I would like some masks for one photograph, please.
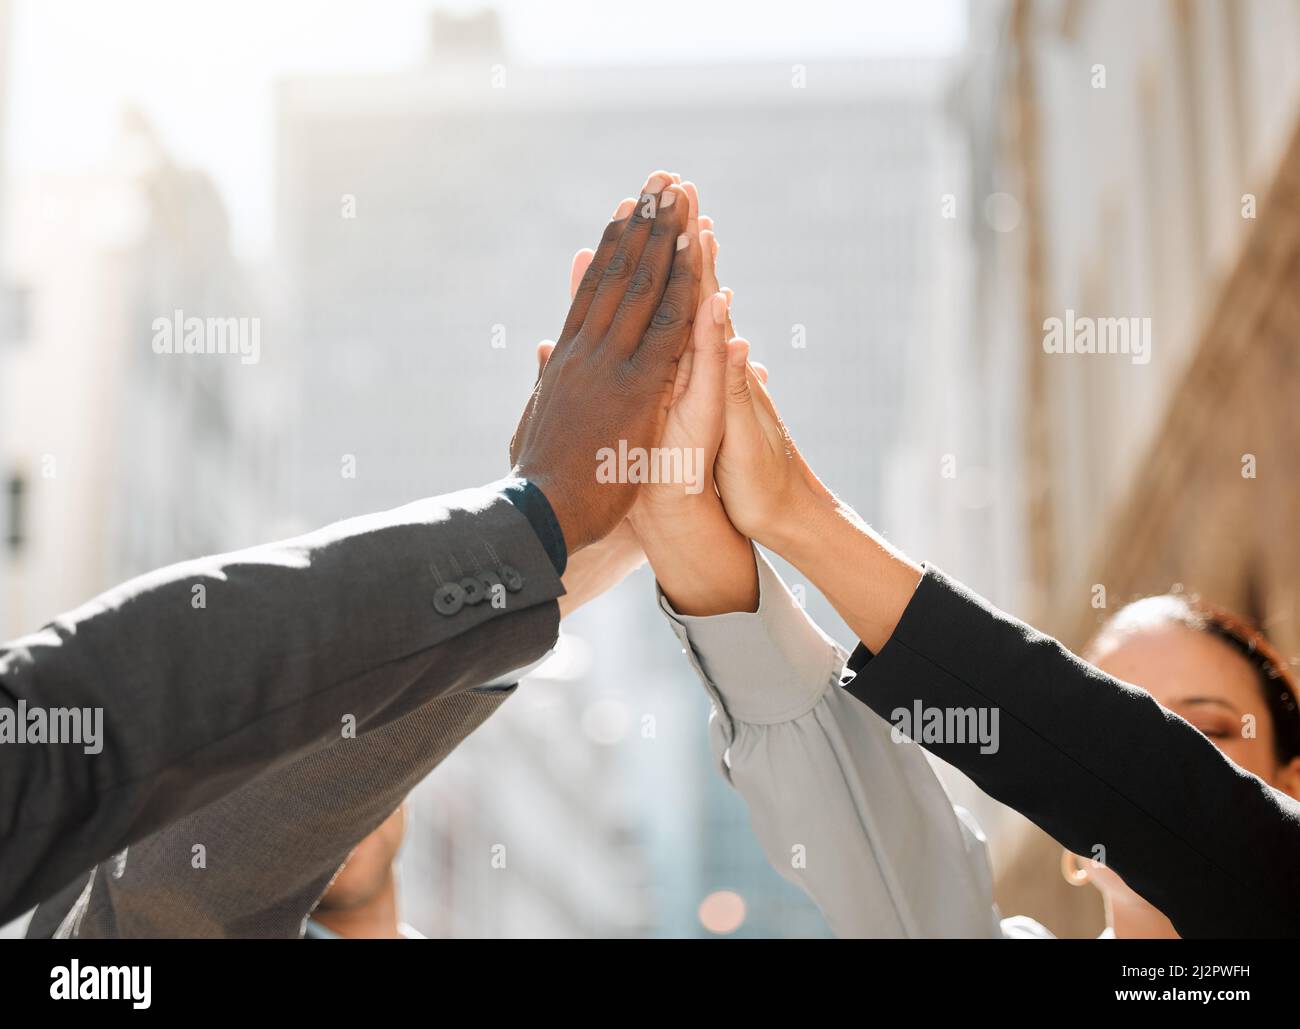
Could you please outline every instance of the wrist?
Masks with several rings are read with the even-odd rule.
[[[525,469],[516,467],[511,474],[531,483],[546,499],[563,540],[563,544],[568,557],[573,556],[593,541],[588,531],[587,522],[583,516],[581,506],[574,502],[572,494],[559,479],[543,474],[531,474]]]
[[[757,568],[752,544],[730,521],[715,492],[675,507],[643,511],[633,522],[664,596],[678,614],[706,616],[738,611],[754,612],[758,602]]]
[[[555,507],[540,487],[533,480],[513,474],[499,484],[499,493],[525,517],[558,574],[563,575],[568,561],[569,549]]]
[[[784,557],[793,564],[799,565],[797,558],[807,559],[821,549],[828,533],[834,530],[844,518],[843,505],[833,493],[819,482],[809,483],[801,482],[775,509],[772,516],[759,532],[753,534],[756,541]]]
[[[584,549],[569,565],[563,578],[565,594],[558,599],[561,617],[565,618],[579,608],[614,587],[645,562],[646,557],[636,534],[628,522],[625,521],[612,532]]]
[[[790,562],[819,589],[868,649],[877,654],[893,633],[922,576],[921,568],[877,534],[852,508],[823,487],[808,494],[808,503],[799,505],[798,516],[783,520],[781,532],[770,547]]]
[[[688,494],[677,490],[665,491],[649,486],[642,487],[641,492],[628,517],[642,540],[648,537],[658,541],[678,541],[687,539],[698,531],[702,525],[730,523],[720,500],[710,481],[705,490],[695,494]]]

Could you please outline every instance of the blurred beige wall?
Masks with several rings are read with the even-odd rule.
[[[1178,583],[1262,620],[1289,655],[1300,652],[1293,583],[1300,571],[1292,540],[1296,509],[1296,319],[1285,273],[1297,203],[1289,185],[1269,194],[1295,130],[1300,89],[1300,4],[1292,0],[1011,0],[972,3],[968,60],[950,101],[954,116],[968,131],[970,180],[955,183],[972,262],[966,324],[942,352],[925,355],[930,410],[918,412],[913,460],[933,462],[916,480],[929,492],[928,539],[916,548],[1000,604],[1078,648],[1103,617],[1137,594],[1163,591]],[[1003,914],[1031,914],[1065,935],[1092,935],[1100,927],[1098,898],[1059,879],[1059,846],[959,783],[954,790],[991,824]],[[1152,357],[1143,365],[1122,354],[1045,354],[1044,320],[1077,316],[1150,319]],[[1259,455],[1259,479],[1242,479],[1242,454]],[[949,481],[937,473],[941,454],[955,455],[958,475]]]

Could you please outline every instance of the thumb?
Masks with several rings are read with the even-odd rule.
[[[706,406],[716,412],[726,381],[726,366],[729,353],[724,333],[726,317],[726,298],[718,291],[711,296],[706,296],[697,313],[693,326],[691,375],[687,389],[687,397],[704,401]]]
[[[727,416],[729,424],[734,417],[752,417],[753,400],[747,374],[747,362],[749,347],[747,340],[738,337],[729,341],[726,346],[726,380]]]

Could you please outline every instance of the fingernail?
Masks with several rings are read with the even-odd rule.
[[[651,193],[652,194],[659,194],[671,181],[671,176],[665,172],[655,172],[646,181],[641,190],[641,194]]]
[[[720,248],[720,244],[715,234],[712,238],[712,257],[716,258]]]
[[[688,234],[684,233],[677,236],[676,246],[676,250],[679,251],[685,248],[689,245],[689,238]]]
[[[711,299],[711,313],[715,324],[720,325],[725,324],[727,312],[727,302],[725,296],[720,293],[715,293]]]
[[[665,189],[660,200],[660,208],[665,209],[669,208],[675,204],[678,194],[676,190],[670,189]]]

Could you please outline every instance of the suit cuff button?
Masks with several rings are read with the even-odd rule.
[[[524,579],[521,573],[511,565],[503,565],[499,570],[501,579],[507,590],[512,593],[518,593],[523,587],[524,583]]]
[[[435,591],[433,603],[436,610],[444,616],[453,615],[463,608],[466,598],[465,590],[456,583],[446,583]]]

